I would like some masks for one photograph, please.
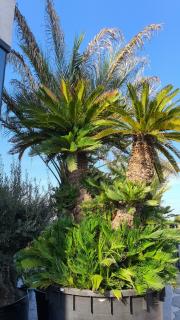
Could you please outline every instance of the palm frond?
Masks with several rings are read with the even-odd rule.
[[[138,92],[142,92],[141,91],[143,87],[144,82],[145,83],[149,84],[150,89],[149,91],[150,95],[154,94],[157,90],[157,89],[160,84],[160,82],[161,82],[159,77],[155,76],[149,76],[147,77],[140,77],[140,79],[136,79],[134,83],[133,83],[136,88]]]
[[[69,64],[67,70],[67,72],[65,77],[68,78],[71,83],[76,83],[76,80],[80,79],[82,75],[81,73],[83,61],[83,56],[80,52],[79,50],[84,38],[84,34],[79,35],[81,36],[75,38],[73,48],[72,53]]]
[[[15,113],[17,112],[18,114],[18,107],[14,98],[8,93],[6,89],[5,90],[4,88],[3,93],[2,99],[3,101],[6,105],[7,106],[5,114],[6,114],[6,117],[10,111]],[[1,110],[2,112],[2,109]]]
[[[175,154],[178,159],[180,159],[180,153],[179,149],[177,149],[171,142],[168,142],[164,143],[165,147],[169,149],[171,152]]]
[[[25,18],[21,13],[17,6],[16,5],[15,12],[15,20],[17,23],[18,29],[18,33],[20,40],[20,45],[22,50],[29,59],[32,65],[37,73],[37,75],[41,82],[45,83],[45,84],[49,83],[53,76],[52,75],[49,69],[47,62],[44,57],[33,34],[28,25]]]
[[[168,150],[167,148],[160,143],[157,142],[156,144],[156,148],[167,158],[169,162],[177,173],[178,173],[180,169],[179,168],[177,161],[175,159]]]
[[[158,178],[161,183],[164,182],[164,176],[163,167],[157,151],[155,148],[152,149],[154,161],[154,167]]]
[[[175,141],[180,142],[180,131],[178,132],[168,131],[170,132],[164,132],[163,135],[166,139]]]
[[[100,31],[90,42],[87,47],[83,55],[84,56],[84,60],[86,61],[94,54],[98,54],[99,50],[101,51],[106,49],[111,50],[113,49],[113,43],[116,42],[122,42],[124,37],[120,30],[113,28],[104,28],[100,30]]]
[[[29,81],[28,82],[32,89],[37,89],[37,84],[35,79],[34,78],[28,65],[25,63],[24,58],[20,53],[12,49],[8,56],[8,63],[9,63],[14,67],[15,71],[17,71],[19,75],[21,75],[23,83],[27,81]]]
[[[47,23],[47,32],[52,44],[53,44],[56,57],[56,61],[60,67],[64,62],[64,51],[65,47],[64,34],[60,26],[60,20],[54,8],[54,5],[53,0],[47,0],[46,3]]]
[[[161,25],[159,24],[152,24],[144,28],[144,30],[140,32],[134,37],[130,40],[126,46],[118,52],[109,69],[108,76],[108,80],[111,78],[117,67],[121,62],[129,57],[134,53],[137,48],[141,48],[144,45],[145,41],[145,40],[149,40],[154,32],[159,30],[161,29]]]

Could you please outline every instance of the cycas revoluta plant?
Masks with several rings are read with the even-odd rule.
[[[50,59],[46,59],[46,54],[41,50],[25,19],[16,6],[15,17],[18,28],[18,33],[20,40],[20,53],[12,50],[9,60],[13,65],[20,76],[20,80],[14,80],[15,95],[11,96],[6,90],[3,98],[9,112],[2,120],[5,127],[14,134],[10,141],[15,145],[11,152],[16,152],[21,155],[28,147],[32,149],[32,154],[39,154],[45,162],[53,166],[55,170],[55,175],[59,182],[61,175],[59,161],[68,151],[71,156],[66,157],[68,168],[75,173],[66,173],[70,176],[74,176],[73,180],[78,181],[88,162],[85,154],[97,148],[100,139],[93,140],[94,128],[100,134],[102,126],[109,130],[110,122],[106,121],[109,114],[105,112],[112,104],[114,90],[123,90],[122,85],[131,79],[135,79],[144,65],[144,59],[136,57],[136,49],[142,46],[145,40],[150,38],[155,31],[160,29],[160,25],[154,24],[147,27],[133,38],[128,44],[124,44],[120,31],[112,28],[102,29],[88,45],[86,49],[82,52],[80,48],[84,36],[75,39],[70,59],[66,56],[64,34],[59,23],[58,17],[51,0],[46,0],[46,9],[48,36],[53,54]],[[106,132],[106,142],[108,136],[114,132]]]
[[[153,212],[155,218],[162,213],[160,203],[160,192],[152,188],[151,184],[155,168],[161,179],[161,168],[157,150],[163,153],[177,171],[177,164],[167,151],[168,149],[179,155],[169,141],[179,139],[179,107],[170,100],[178,93],[168,86],[151,98],[151,82],[154,78],[148,79],[138,78],[145,59],[136,57],[136,49],[144,44],[145,39],[149,39],[154,31],[159,29],[161,25],[150,25],[137,35],[126,45],[122,45],[122,36],[119,30],[111,29],[102,29],[83,52],[80,47],[84,36],[75,39],[70,59],[66,56],[64,36],[51,0],[46,0],[46,9],[48,24],[48,34],[51,40],[53,56],[50,63],[40,48],[25,19],[17,8],[15,15],[20,37],[21,54],[13,51],[10,56],[10,60],[21,75],[21,79],[13,81],[15,88],[13,96],[4,90],[4,101],[8,112],[2,116],[3,125],[12,133],[11,141],[13,144],[12,153],[19,153],[20,157],[30,147],[30,155],[39,155],[47,163],[54,166],[61,189],[55,194],[55,198],[62,202],[60,210],[64,213],[71,210],[79,224],[66,217],[62,217],[42,233],[40,237],[18,253],[16,259],[19,272],[24,274],[26,283],[34,287],[47,288],[52,285],[102,291],[113,290],[114,297],[121,298],[121,289],[134,288],[140,295],[150,290],[159,290],[175,280],[176,245],[180,239],[179,232],[157,225],[157,221],[152,221],[152,225],[148,225],[149,211]],[[132,143],[133,146],[126,179],[120,180],[116,171],[112,176],[105,175],[105,183],[99,171],[94,183],[86,174],[94,170],[96,159],[100,159],[99,154],[106,149],[106,154],[114,147],[121,150]],[[88,197],[88,182],[92,191],[92,199]],[[139,218],[138,223],[132,222],[133,213]],[[84,213],[84,219],[78,220],[80,212]],[[133,81],[133,85],[129,84],[127,89],[126,84]],[[127,223],[127,214],[131,221]],[[118,219],[118,209],[120,214]]]
[[[130,100],[130,105],[129,110],[120,110],[120,133],[131,139],[132,149],[127,172],[127,179],[134,181],[141,181],[149,184],[152,180],[156,171],[161,182],[163,178],[162,165],[159,157],[159,153],[169,161],[175,172],[179,172],[179,167],[175,157],[180,158],[179,152],[172,143],[172,141],[180,142],[180,107],[177,102],[173,102],[172,99],[177,96],[179,90],[173,90],[173,85],[168,85],[162,89],[153,96],[151,96],[149,84],[146,81],[142,86],[141,92],[140,94],[132,84],[128,84],[128,88]]]
[[[109,173],[98,173],[97,171],[94,177],[86,178],[86,184],[88,189],[92,190],[93,197],[85,202],[81,205],[82,211],[85,215],[97,214],[108,217],[112,224],[112,228],[118,228],[120,224],[127,223],[131,228],[134,222],[135,226],[141,224],[145,225],[148,224],[167,224],[165,219],[171,208],[162,206],[162,197],[167,188],[167,184],[159,182],[158,178],[154,179],[152,183],[148,186],[144,183],[136,182],[128,180],[125,175],[125,171],[119,168],[119,162],[117,168],[114,163]]]
[[[148,290],[161,290],[167,283],[171,283],[175,280],[176,274],[176,270],[174,263],[176,260],[176,243],[179,241],[180,235],[176,230],[170,229],[159,230],[159,227],[151,226],[130,229],[126,226],[113,230],[107,220],[101,217],[87,217],[78,225],[72,225],[72,221],[65,219],[61,219],[56,222],[28,247],[17,254],[16,258],[18,267],[20,272],[24,271],[26,281],[30,286],[44,288],[54,285],[65,287],[73,287],[87,289],[104,293],[108,290],[112,290],[115,297],[121,298],[121,290],[129,288],[134,289],[140,294],[144,293]]]
[[[47,193],[41,194],[39,185],[31,181],[27,178],[23,181],[20,165],[12,164],[10,176],[8,176],[4,173],[2,165],[1,167],[0,176],[0,305],[7,304],[15,301],[16,295],[16,284],[17,278],[13,261],[13,255],[19,250],[24,247],[40,234],[40,233],[47,225],[51,218],[53,218],[54,214],[53,204],[50,197],[50,189]]]

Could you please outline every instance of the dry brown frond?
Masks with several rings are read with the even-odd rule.
[[[110,67],[108,74],[108,80],[111,78],[118,65],[125,59],[132,55],[137,48],[141,48],[144,45],[145,41],[150,39],[155,31],[157,31],[161,29],[161,24],[152,24],[146,27],[145,27],[143,31],[139,32],[136,36],[132,38],[128,44],[122,49],[119,52],[116,56]]]
[[[48,22],[47,26],[47,30],[48,34],[53,42],[54,47],[57,59],[60,60],[63,58],[64,52],[64,34],[61,28],[60,27],[60,19],[56,12],[55,7],[54,9],[54,4],[52,0],[47,0],[46,10],[47,14]]]
[[[24,16],[21,13],[17,6],[16,5],[15,12],[15,21],[17,22],[18,28],[18,32],[21,44],[24,49],[26,54],[30,60],[33,66],[38,74],[39,78],[44,78],[44,80],[46,76],[44,70],[44,60],[39,47],[34,36],[29,27]]]
[[[30,69],[27,64],[26,64],[22,55],[16,51],[12,49],[8,56],[8,61],[15,69],[20,75],[22,78],[22,80],[27,81],[27,79],[32,89],[36,89],[37,87],[37,86],[34,79]]]
[[[145,77],[138,79],[133,83],[140,95],[141,89],[142,88],[144,83],[148,83],[150,87],[150,94],[152,94],[157,91],[157,89],[159,86],[161,82],[159,77],[155,76],[148,76],[150,77]]]
[[[161,163],[164,175],[164,176],[166,179],[172,176],[178,176],[180,171],[179,169],[179,172],[175,171],[171,164],[167,161],[163,159],[161,159]]]
[[[12,112],[19,110],[18,109],[16,103],[13,98],[9,95],[7,91],[4,88],[3,93],[2,99],[4,103],[5,103],[7,108],[6,109],[6,113],[5,111],[6,117],[7,119],[9,112],[13,111]],[[0,111],[2,112],[2,107]],[[2,119],[1,120],[2,122]]]
[[[84,59],[86,60],[90,59],[88,58],[99,51],[97,50],[107,49],[111,49],[113,45],[113,42],[121,41],[122,43],[123,39],[123,36],[119,29],[112,28],[103,28],[93,39],[88,45],[86,50],[84,53]]]

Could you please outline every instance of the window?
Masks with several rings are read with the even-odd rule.
[[[6,54],[7,54],[5,50],[3,50],[0,46],[0,105],[1,103],[2,94],[4,79],[5,66],[6,60]]]

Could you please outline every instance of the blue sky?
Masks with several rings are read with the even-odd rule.
[[[150,63],[146,71],[146,74],[159,76],[163,85],[171,83],[176,87],[180,87],[180,41],[179,37],[180,23],[180,0],[174,0],[169,1],[165,0],[128,0],[124,1],[116,0],[75,0],[54,0],[58,12],[61,18],[61,24],[65,33],[67,46],[70,48],[75,35],[85,32],[85,43],[88,43],[91,38],[102,28],[107,27],[116,27],[123,31],[126,40],[128,40],[147,25],[153,23],[163,23],[163,30],[159,32],[148,42],[143,50],[143,54],[149,57]],[[43,47],[45,43],[44,32],[45,27],[44,18],[44,4],[45,0],[32,0],[30,1],[18,0],[19,6],[37,36]],[[38,158],[31,159],[26,155],[22,160],[23,169],[28,171],[31,176],[41,180],[42,184],[47,182],[48,171]],[[177,195],[180,194],[180,178],[173,178],[170,182],[170,188],[165,197],[165,203],[170,205],[174,208],[176,213],[180,213],[180,202]],[[8,171],[11,158],[7,155],[10,146],[7,142],[7,137],[1,138],[1,152],[5,165],[6,170]],[[16,38],[14,34],[13,44],[16,48]],[[6,79],[10,78],[10,72],[7,70]],[[53,180],[50,174],[48,179]]]

